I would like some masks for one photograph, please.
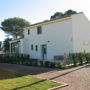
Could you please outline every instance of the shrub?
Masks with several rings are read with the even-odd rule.
[[[85,55],[86,59],[86,63],[90,63],[90,53],[86,53]]]
[[[77,66],[77,53],[71,53],[69,54],[70,56],[71,61],[72,60],[74,66]]]
[[[56,63],[54,62],[50,62],[50,68],[55,68],[56,67]]]
[[[44,66],[46,67],[50,67],[50,62],[49,61],[45,61]]]
[[[83,61],[85,60],[85,54],[83,53],[79,53],[78,56],[79,54],[78,58],[79,56],[80,65],[83,65]]]
[[[61,63],[59,61],[57,64],[57,68],[60,68],[61,70]]]
[[[44,60],[40,61],[35,59],[30,59],[30,56],[29,55],[21,54],[22,55],[15,54],[17,55],[13,54],[12,55],[10,54],[11,55],[6,54],[2,54],[1,56],[0,54],[0,63],[6,63],[17,64],[21,64],[33,66],[38,66],[45,67],[56,68],[54,67],[61,68],[65,68],[65,66],[63,62],[61,63],[62,62],[57,63],[48,61],[42,61]],[[68,55],[68,59],[66,63],[68,65],[72,64],[71,65],[73,64],[75,66],[79,65],[83,65],[83,63],[90,63],[90,53],[81,52],[83,53],[79,52],[81,53],[69,53]]]
[[[74,66],[81,65],[83,65],[83,63],[89,63],[90,61],[90,53],[84,53],[86,52],[82,53],[84,52],[80,53],[69,53],[68,58],[69,56],[68,60],[69,59],[68,61],[73,61]]]
[[[40,66],[43,67],[44,65],[44,61],[39,61]]]
[[[38,60],[32,60],[32,66],[38,66]]]
[[[32,64],[32,60],[30,59],[28,63],[29,67],[30,66],[34,65]]]
[[[27,63],[29,64],[26,65],[34,66],[38,66],[38,60],[34,59],[27,59]]]
[[[64,63],[62,62],[58,62],[57,64],[57,68],[64,69],[65,67]]]

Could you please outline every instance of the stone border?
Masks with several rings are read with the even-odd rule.
[[[68,84],[63,82],[59,82],[54,80],[44,79],[43,78],[31,75],[31,76],[45,80],[49,80],[49,81],[62,84],[62,85],[51,88],[47,89],[48,90],[54,90],[68,86]]]
[[[59,82],[52,80],[48,80],[50,81],[62,84],[63,85],[57,86],[46,90],[54,90],[62,88],[68,86],[68,84],[67,83]]]

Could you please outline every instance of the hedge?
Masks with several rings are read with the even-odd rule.
[[[31,66],[37,66],[42,67],[55,68],[63,68],[61,63],[59,61],[58,63],[49,61],[41,60],[34,59],[30,59],[30,56],[28,55],[23,54],[19,55],[0,55],[0,63],[6,63],[17,64],[21,64]]]
[[[6,63],[17,64],[21,64],[31,66],[45,67],[52,68],[62,68],[60,69],[67,67],[65,66],[75,65],[73,66],[82,65],[86,63],[90,63],[90,53],[84,53],[86,52],[80,53],[82,52],[78,53],[71,53],[67,54],[67,59],[65,63],[63,59],[63,62],[58,61],[60,62],[54,62],[42,60],[32,59],[30,59],[30,56],[25,54],[16,55],[12,54],[12,55],[5,54],[3,55],[4,54],[0,55],[0,63]]]
[[[90,63],[90,53],[81,52],[79,53],[69,53],[68,56],[67,64],[73,64],[74,66],[81,65],[82,65],[86,63]]]

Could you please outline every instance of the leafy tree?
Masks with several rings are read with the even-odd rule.
[[[4,41],[4,45],[3,46],[4,52],[8,52],[10,50],[10,46],[9,41],[13,40],[12,39],[6,38]]]
[[[53,13],[55,14],[51,16],[50,19],[54,19],[63,17],[63,13],[61,12],[55,12],[57,13]]]
[[[15,17],[13,18],[9,18],[4,20],[1,24],[1,29],[5,32],[13,36],[13,38],[17,38],[17,37],[22,35],[23,29],[25,27],[30,25],[31,24],[27,21],[21,18]]]
[[[72,10],[68,10],[64,12],[65,13],[59,12],[53,13],[55,14],[51,16],[50,19],[62,18],[63,17],[71,15],[77,13],[77,12]]]
[[[78,12],[71,10],[67,10],[66,12],[65,10],[64,16],[73,15],[71,14],[76,14]]]

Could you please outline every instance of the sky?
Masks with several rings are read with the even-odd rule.
[[[31,23],[31,24],[39,22],[50,19],[50,16],[54,14],[56,12],[64,12],[68,10],[69,9],[76,10],[74,11],[80,12],[84,12],[84,13],[88,18],[90,21],[90,0],[0,0],[0,25],[1,27],[1,22],[5,20],[3,19],[6,19],[14,17],[18,17],[23,18]],[[0,41],[3,41],[6,37],[4,36],[6,36],[4,32],[1,29],[0,31]]]

